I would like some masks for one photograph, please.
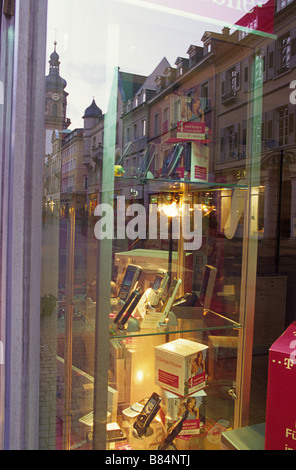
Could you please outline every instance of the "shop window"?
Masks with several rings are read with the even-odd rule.
[[[284,73],[290,69],[291,49],[291,41],[290,34],[288,33],[280,38],[279,41],[279,46],[278,57],[279,61],[278,74]]]

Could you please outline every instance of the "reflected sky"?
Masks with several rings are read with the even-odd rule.
[[[187,50],[191,44],[202,45],[201,39],[205,30],[221,32],[224,20],[221,16],[212,19],[207,22],[204,17],[198,19],[196,4],[204,5],[208,1],[208,10],[215,8],[214,2],[224,2],[220,0],[185,0],[185,3],[163,0],[48,0],[48,13],[46,74],[48,74],[48,61],[56,39],[57,43],[57,51],[60,56],[60,75],[67,80],[68,103],[67,116],[72,120],[71,129],[83,126],[83,114],[94,98],[104,113],[107,109],[111,76],[114,66],[118,65],[122,71],[145,75],[149,75],[165,56],[173,67],[177,56],[188,57]],[[233,21],[241,17],[243,12],[233,8]],[[237,0],[224,0],[237,5]],[[252,0],[245,0],[250,7]],[[229,9],[225,4],[225,12],[229,13]],[[225,25],[229,19],[225,13]],[[192,5],[192,16],[190,13]]]

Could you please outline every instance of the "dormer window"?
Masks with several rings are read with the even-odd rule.
[[[189,67],[191,67],[198,63],[198,62],[202,57],[204,53],[204,48],[199,46],[191,45],[187,52],[189,55]]]
[[[166,84],[167,86],[172,82],[175,80],[176,76],[176,69],[171,67],[167,67],[164,72],[166,79]]]
[[[146,90],[143,90],[142,93],[141,101],[143,104],[146,100]]]
[[[206,55],[210,53],[212,49],[212,45],[211,43],[207,43],[206,45],[205,43],[204,50],[204,54]]]
[[[160,92],[163,87],[164,89],[165,83],[165,77],[158,75],[155,80],[156,86],[156,92]]]
[[[177,67],[177,76],[180,76],[184,74],[188,68],[189,60],[185,58],[181,57],[178,57],[175,62],[175,64]]]

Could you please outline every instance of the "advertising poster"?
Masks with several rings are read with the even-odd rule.
[[[191,165],[191,181],[202,182],[208,182],[209,160],[209,147],[203,144],[196,142],[192,142]]]

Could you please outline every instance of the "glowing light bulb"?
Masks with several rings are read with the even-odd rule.
[[[175,201],[170,204],[163,204],[162,207],[163,212],[169,217],[176,217],[179,213],[179,209],[177,204]]]
[[[137,379],[137,380],[139,383],[143,381],[144,375],[142,370],[138,370],[136,375]]]

